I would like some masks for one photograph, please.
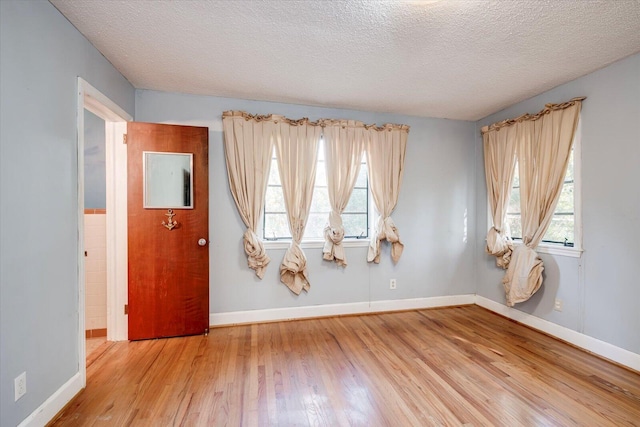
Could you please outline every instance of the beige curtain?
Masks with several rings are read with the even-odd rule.
[[[342,241],[344,237],[344,230],[341,215],[349,201],[359,173],[364,148],[365,134],[366,130],[363,123],[349,120],[328,120],[323,122],[324,130],[325,161],[329,199],[332,209],[324,232],[325,240],[323,251],[323,259],[331,261],[335,260],[338,265],[346,267],[346,257]]]
[[[295,294],[299,294],[303,290],[308,291],[310,287],[305,255],[300,246],[309,214],[315,181],[317,157],[317,147],[321,132],[321,127],[316,123],[310,123],[306,118],[297,121],[285,120],[278,120],[276,124],[277,134],[275,145],[289,227],[292,237],[292,242],[285,255],[280,268],[281,281]]]
[[[248,266],[255,271],[256,275],[262,279],[270,259],[267,255],[261,240],[256,233],[258,224],[261,219],[270,167],[273,147],[273,139],[276,127],[270,116],[254,116],[238,111],[225,111],[223,115],[223,122],[225,155],[230,189],[240,215],[247,228],[243,237],[244,247],[248,260]]]
[[[516,125],[523,129],[519,134],[517,153],[520,177],[521,209],[523,236],[523,244],[514,250],[507,272],[503,280],[508,306],[528,300],[540,287],[542,283],[543,262],[534,250],[542,239],[552,219],[555,208],[560,195],[579,118],[582,98],[577,98],[563,104],[549,105],[538,115],[518,121]]]
[[[485,173],[489,204],[493,225],[487,235],[486,252],[496,257],[496,264],[503,269],[507,269],[513,248],[511,239],[505,229],[505,216],[508,208],[516,161],[516,150],[518,139],[516,125],[504,128],[487,131],[483,134]]]
[[[379,216],[375,224],[368,252],[368,262],[380,263],[380,249],[382,239],[391,242],[391,255],[394,262],[398,262],[404,247],[400,240],[398,230],[390,216],[396,206],[402,181],[407,140],[409,127],[405,125],[395,125],[387,124],[380,128],[371,126],[368,130],[366,144],[367,162],[369,174],[369,183],[375,206]]]

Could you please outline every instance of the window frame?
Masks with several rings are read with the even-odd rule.
[[[574,242],[573,246],[566,246],[561,243],[546,242],[544,241],[539,244],[535,250],[539,253],[569,257],[580,258],[584,250],[582,246],[582,205],[581,201],[582,193],[581,165],[582,161],[581,153],[582,149],[581,120],[579,119],[573,143],[573,158],[574,204]],[[487,195],[488,229],[493,226],[492,222],[491,213]],[[522,238],[511,238],[515,247],[522,245]]]
[[[374,207],[369,180],[368,165],[366,161],[366,155],[363,151],[363,156],[364,162],[361,162],[361,169],[364,164],[367,168],[366,176],[367,204],[367,237],[361,237],[345,236],[342,242],[343,247],[364,247],[369,246],[371,240],[372,228],[374,217]],[[286,237],[270,239],[264,237],[266,199],[262,209],[262,218],[259,224],[258,235],[266,249],[286,249],[291,245],[292,237]],[[303,238],[301,244],[301,248],[323,248],[325,243],[325,238]],[[364,187],[355,186],[354,189],[363,189]],[[327,160],[322,160],[323,167],[327,167],[324,164]],[[317,168],[320,162],[318,159],[316,163]],[[275,147],[274,149],[274,156],[272,156],[272,161],[275,157]],[[320,150],[320,143],[317,148]]]

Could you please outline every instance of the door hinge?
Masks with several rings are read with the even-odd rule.
[[[128,304],[125,304],[124,307],[124,314],[127,315],[128,315],[129,309]]]
[[[123,144],[127,144],[127,134],[123,134]]]

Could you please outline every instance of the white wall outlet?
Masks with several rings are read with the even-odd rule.
[[[556,299],[554,305],[554,310],[557,311],[561,312],[563,308],[563,301],[559,299]]]
[[[26,385],[26,372],[24,372],[14,379],[14,385],[15,401],[16,401],[26,394],[27,390]]]
[[[396,289],[397,284],[396,279],[391,279],[390,282],[390,289]]]

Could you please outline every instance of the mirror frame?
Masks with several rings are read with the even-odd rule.
[[[194,197],[193,174],[194,173],[193,166],[193,153],[170,152],[154,151],[142,151],[143,163],[142,173],[143,177],[143,209],[194,209]],[[147,154],[172,155],[188,156],[189,160],[190,175],[189,179],[190,193],[190,205],[184,206],[160,206],[148,204],[147,199]]]

